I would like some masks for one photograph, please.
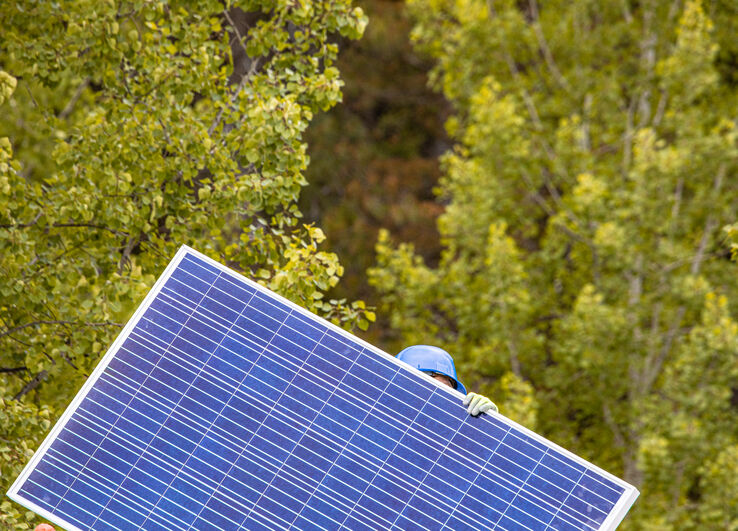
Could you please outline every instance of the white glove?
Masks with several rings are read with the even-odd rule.
[[[467,408],[468,413],[473,416],[490,411],[497,413],[499,408],[487,397],[474,393],[469,393],[463,400],[463,405],[468,407]]]

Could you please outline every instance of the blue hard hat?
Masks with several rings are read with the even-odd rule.
[[[414,367],[423,372],[442,374],[452,379],[455,384],[455,389],[466,395],[467,393],[465,388],[458,379],[453,359],[449,353],[438,347],[427,345],[414,345],[404,349],[397,355],[397,359]]]

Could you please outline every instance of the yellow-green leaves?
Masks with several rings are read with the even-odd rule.
[[[731,255],[734,260],[738,260],[738,223],[734,223],[730,225],[726,225],[723,229],[727,236],[730,242]]]
[[[6,482],[16,477],[50,428],[51,420],[55,415],[55,411],[46,406],[37,406],[33,404],[23,404],[8,397],[9,390],[0,380],[0,426],[2,426],[2,441],[0,441],[0,476]],[[29,529],[33,527],[37,517],[32,513],[27,512],[17,505],[4,498],[0,507],[0,529]]]
[[[738,498],[738,445],[732,445],[724,449],[713,459],[703,464],[701,471],[704,477],[704,506],[697,525],[704,529],[715,529],[734,530],[738,529],[738,508],[735,503]]]
[[[679,107],[693,102],[704,93],[713,91],[718,75],[713,63],[718,47],[711,38],[713,24],[704,11],[701,0],[689,0],[685,4],[676,32],[677,36],[676,45],[673,53],[659,64],[658,70],[662,77],[663,86]]]
[[[535,391],[533,387],[530,383],[523,380],[511,372],[507,372],[500,378],[499,383],[496,387],[499,391],[498,405],[502,413],[507,417],[532,430],[536,430],[537,412],[538,406],[535,395]]]
[[[10,98],[14,91],[17,85],[17,79],[12,76],[4,71],[0,70],[0,105],[1,105]]]
[[[222,2],[61,0],[57,2],[0,2],[3,35],[0,62],[9,73],[0,72],[0,304],[0,369],[21,368],[12,372],[0,372],[0,397],[58,406],[66,405],[180,244],[188,244],[259,279],[282,294],[348,328],[367,325],[375,316],[365,307],[322,297],[344,273],[336,255],[319,248],[326,237],[318,227],[303,227],[296,205],[308,160],[302,134],[314,113],[340,102],[341,77],[334,65],[338,52],[334,35],[360,36],[367,18],[347,0],[324,2],[251,2],[225,8]],[[33,446],[48,426],[21,421],[5,444]],[[34,411],[23,409],[17,415],[31,417]],[[3,468],[3,482],[12,479]],[[24,458],[16,453],[14,467]]]
[[[429,80],[454,106],[446,127],[456,144],[442,159],[443,176],[437,190],[445,208],[438,225],[444,250],[436,266],[425,265],[408,244],[394,247],[382,235],[377,245],[378,264],[369,278],[380,291],[402,344],[435,342],[453,353],[464,379],[478,383],[484,393],[525,383],[535,407],[538,430],[639,486],[644,495],[624,525],[634,529],[721,529],[735,525],[733,483],[718,489],[716,462],[726,467],[738,441],[736,311],[738,267],[724,257],[724,226],[736,253],[738,208],[733,177],[738,171],[735,70],[732,52],[720,57],[717,41],[735,51],[734,11],[720,3],[699,2],[530,2],[524,10],[516,2],[410,0],[408,4],[416,24],[411,38],[436,61]],[[705,484],[720,494],[708,502]]]

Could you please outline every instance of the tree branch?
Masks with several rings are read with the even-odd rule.
[[[593,98],[591,94],[587,93],[584,99],[583,106],[582,127],[583,133],[581,143],[582,150],[587,152],[591,151],[590,126],[590,115]]]
[[[215,119],[208,130],[208,135],[212,134],[221,122],[226,109],[232,107],[236,99],[245,85],[255,73],[259,66],[259,57],[253,59],[248,71],[244,73],[240,80],[238,85],[231,96],[229,103],[220,109]],[[231,16],[227,9],[222,12],[236,35],[240,45],[247,58],[249,56],[244,43],[244,38],[241,34],[236,23]]]
[[[686,307],[682,305],[677,309],[677,314],[670,327],[662,347],[657,354],[650,356],[645,362],[641,388],[644,394],[648,392],[655,381],[667,356],[671,349],[675,338],[680,329],[680,324],[686,312]],[[708,216],[697,250],[693,258],[690,271],[693,276],[698,274],[705,257],[705,250],[710,240],[711,235],[717,226],[717,222],[714,216]],[[728,167],[723,163],[718,170],[713,183],[713,195],[719,194]]]
[[[614,440],[617,447],[621,448],[625,448],[626,444],[625,438],[614,419],[611,409],[607,403],[603,403],[603,417],[607,426],[608,426],[613,434]]]
[[[88,223],[80,223],[70,222],[68,223],[55,223],[49,226],[53,228],[81,228],[79,227],[93,228],[103,230],[119,236],[125,236],[128,234],[105,226]],[[23,224],[12,224],[0,225],[0,228],[27,228],[36,225],[42,214],[40,211],[31,222]]]
[[[48,374],[48,370],[42,370],[17,393],[13,398],[13,400],[18,401],[25,395],[33,390],[45,379]]]
[[[650,79],[653,75],[654,68],[656,63],[656,52],[655,48],[657,41],[657,36],[651,31],[651,26],[654,16],[653,9],[644,9],[643,14],[643,21],[644,35],[641,41],[641,65],[645,65],[645,70],[646,78]],[[640,94],[639,103],[640,118],[638,128],[643,127],[650,122],[651,116],[651,90],[647,85]]]
[[[10,373],[23,372],[28,370],[28,368],[24,366],[20,367],[16,367],[10,368],[0,367],[0,373]]]
[[[26,228],[35,225],[40,218],[43,212],[39,212],[34,218],[31,222],[23,224],[10,224],[0,225],[0,228]]]
[[[236,23],[232,18],[228,10],[224,8],[223,13],[228,22],[233,29],[235,33],[239,43],[246,56],[248,56],[248,52],[244,43],[245,39],[241,34]]]
[[[655,114],[651,124],[655,127],[658,127],[662,120],[666,109],[666,105],[668,100],[668,95],[666,90],[660,91],[660,95]]]
[[[633,19],[632,15],[629,8],[627,0],[621,0],[621,4],[623,9],[623,15],[625,20],[628,24],[632,23]]]
[[[651,359],[647,359],[642,379],[641,391],[644,395],[648,392],[655,381],[666,358],[672,347],[675,338],[680,328],[680,324],[686,312],[686,307],[682,305],[678,308],[676,316],[656,357]]]
[[[122,273],[124,268],[130,261],[130,255],[132,251],[139,239],[132,236],[127,242],[124,248],[119,262],[118,273]]]
[[[59,113],[58,118],[63,120],[67,118],[71,113],[73,111],[74,107],[81,96],[85,88],[89,85],[90,79],[86,78],[80,83],[72,97],[63,110]]]
[[[97,225],[88,223],[55,223],[51,226],[55,228],[74,227],[82,227],[93,228],[102,230],[107,231],[113,234],[121,236],[127,236],[128,233],[109,228],[101,225]]]
[[[680,177],[677,182],[675,191],[674,192],[674,203],[672,207],[671,216],[671,221],[672,235],[676,232],[677,222],[680,210],[683,192],[684,178]]]
[[[236,99],[246,84],[251,78],[259,67],[259,59],[257,58],[253,60],[249,69],[242,77],[237,87],[232,94],[228,104],[220,109],[216,118],[208,129],[208,135],[211,135],[220,123],[221,122],[226,109],[232,107]],[[239,123],[241,124],[246,115],[244,114]]]
[[[634,134],[634,124],[637,102],[636,98],[632,98],[628,107],[628,111],[626,115],[626,128],[623,137],[623,167],[622,172],[623,176],[627,175],[632,158],[632,142]]]
[[[555,62],[542,30],[539,20],[539,15],[538,6],[536,0],[529,0],[529,5],[533,19],[532,26],[537,38],[538,44],[543,54],[546,63],[554,78],[561,88],[568,92],[570,91],[570,86],[558,68]]]
[[[47,324],[52,325],[56,324],[61,325],[81,326],[90,327],[98,327],[109,326],[122,327],[124,324],[111,322],[101,322],[97,323],[91,322],[78,322],[59,320],[40,320],[14,327],[6,330],[0,333],[0,338],[4,337],[24,329],[27,328]]]
[[[530,117],[537,129],[542,130],[543,126],[535,105],[531,97],[521,83],[516,84],[522,88],[520,88],[522,96],[528,110]],[[512,76],[517,81],[519,77],[519,71],[505,43],[504,54],[505,60]],[[487,6],[490,17],[495,17],[498,16],[491,0],[487,0]]]
[[[516,376],[521,379],[523,378],[521,366],[518,354],[518,350],[513,340],[508,340],[507,344],[510,355],[510,359],[511,369],[513,373]]]

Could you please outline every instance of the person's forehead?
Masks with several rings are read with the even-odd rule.
[[[442,380],[453,386],[453,382],[454,380],[450,377],[446,375],[437,373],[432,373],[432,377],[436,379]]]

